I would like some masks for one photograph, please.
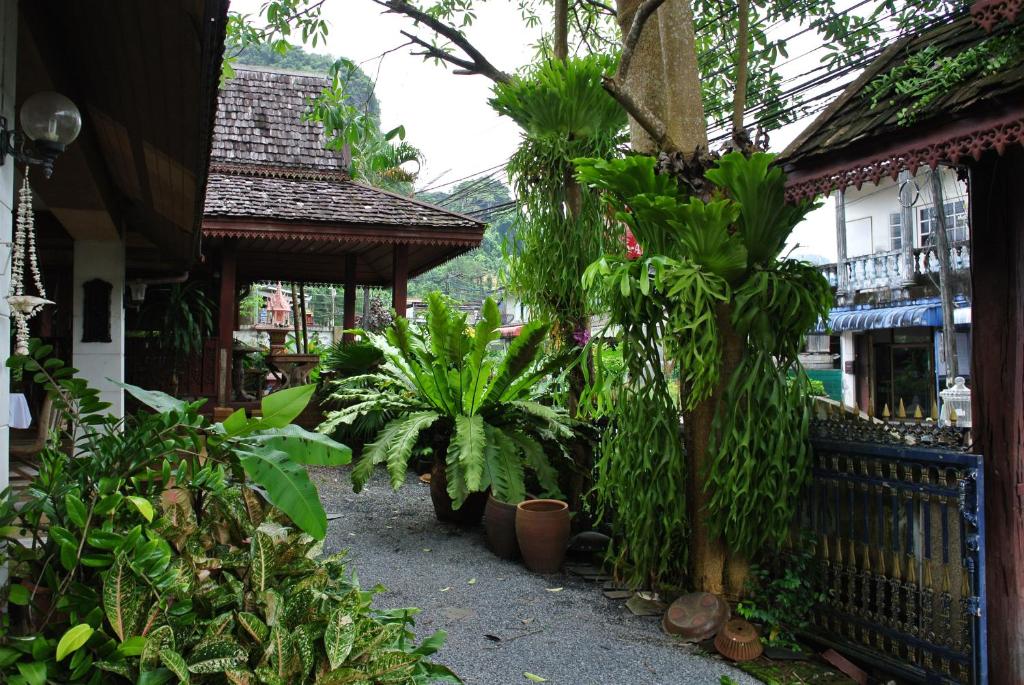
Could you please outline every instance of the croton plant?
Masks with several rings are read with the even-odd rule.
[[[14,505],[9,494],[0,505],[1,556],[12,578],[5,591],[10,609],[0,626],[0,681],[17,685],[126,683],[349,684],[460,682],[449,670],[426,660],[445,640],[441,631],[416,645],[411,629],[415,609],[380,611],[371,606],[375,590],[363,591],[345,566],[343,553],[320,559],[327,518],[304,464],[338,465],[349,462],[350,450],[338,443],[290,424],[310,399],[312,388],[296,388],[267,396],[259,418],[237,413],[215,425],[199,413],[199,405],[126,385],[127,391],[151,409],[120,420],[106,416],[100,397],[43,346],[34,345],[31,356],[14,358],[9,364],[35,376],[51,396],[64,424],[39,457],[39,474]]]

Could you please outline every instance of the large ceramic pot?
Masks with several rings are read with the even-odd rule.
[[[519,547],[516,535],[516,519],[517,509],[516,505],[500,501],[489,495],[487,501],[484,516],[488,545],[492,552],[499,557],[510,560],[516,558],[519,553]]]
[[[532,572],[548,574],[558,572],[564,559],[570,532],[570,517],[567,503],[558,500],[541,499],[524,501],[518,504],[516,515],[516,532],[519,545],[525,564]]]
[[[456,510],[453,506],[453,502],[447,491],[447,480],[444,460],[435,459],[431,471],[430,492],[436,518],[441,521],[452,523],[462,526],[474,526],[480,524],[487,501],[487,493],[473,493],[468,496],[461,507]]]

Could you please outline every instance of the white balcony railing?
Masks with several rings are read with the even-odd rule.
[[[907,258],[901,250],[875,253],[848,258],[843,266],[849,291],[853,292],[886,288],[896,288],[912,283],[920,276],[937,274],[939,270],[938,252],[934,246],[913,248],[909,256],[910,264],[904,267]],[[962,241],[950,244],[950,266],[954,272],[970,269],[970,241]],[[836,288],[841,288],[843,284],[839,265],[832,263],[820,265],[819,269],[831,285]]]

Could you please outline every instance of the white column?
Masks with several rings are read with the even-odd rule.
[[[856,375],[852,373],[847,373],[847,364],[855,362],[856,357],[853,331],[845,331],[840,333],[840,355],[842,375],[842,399],[844,404],[849,408],[856,403]],[[860,363],[866,363],[865,359]]]
[[[119,417],[124,416],[124,392],[115,382],[124,382],[124,331],[125,247],[123,241],[74,241],[74,254],[73,366],[79,370],[79,376],[88,382],[89,386],[100,391],[101,400],[110,403],[109,413]],[[83,284],[94,279],[101,279],[112,285],[110,301],[110,342],[82,342],[83,326]]]
[[[6,296],[9,291],[10,253],[13,232],[14,190],[15,178],[13,161],[8,157],[0,170],[0,265],[0,311],[0,490],[7,487],[9,480],[8,446],[9,398],[10,379],[6,361],[10,354],[10,322]],[[15,122],[15,88],[17,25],[17,0],[0,0],[0,116],[6,117],[9,127]]]

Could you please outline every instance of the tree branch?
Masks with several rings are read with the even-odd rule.
[[[748,77],[749,27],[750,0],[739,0],[739,9],[737,43],[738,47],[735,76],[735,85],[732,120],[734,137],[745,137],[744,116],[746,104],[746,94]]]
[[[597,0],[582,0],[583,3],[591,6],[612,17],[617,16],[617,11],[612,7],[604,3]]]
[[[644,105],[636,100],[624,85],[615,78],[605,76],[602,81],[604,88],[651,137],[661,150],[672,151],[676,150],[676,146],[668,134],[666,126],[657,115]]]
[[[391,13],[402,14],[412,19],[417,23],[423,24],[436,33],[446,38],[464,52],[468,60],[457,58],[403,31],[404,35],[427,49],[427,56],[434,57],[458,65],[462,69],[461,73],[483,75],[498,83],[506,83],[511,81],[511,77],[496,67],[457,29],[433,17],[416,7],[406,0],[373,0]]]
[[[421,52],[412,52],[413,55],[437,59],[447,62],[460,68],[453,73],[475,74],[476,65],[472,62],[457,57],[437,47],[414,35],[403,30],[400,33],[411,40],[408,41],[425,49]]]
[[[626,79],[633,55],[647,21],[666,0],[644,0],[637,10],[623,41],[623,47],[618,69],[613,77],[604,77],[602,82],[605,89],[647,133],[657,144],[659,149],[673,151],[677,148],[669,136],[667,127],[657,114],[636,100],[626,85]]]
[[[633,54],[641,36],[643,30],[648,20],[659,7],[663,4],[666,0],[645,0],[638,8],[631,24],[630,28],[623,41],[623,49],[616,78],[624,83],[630,66]]]

